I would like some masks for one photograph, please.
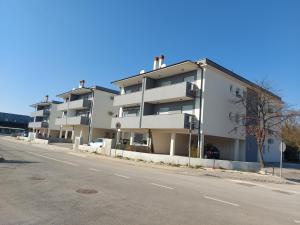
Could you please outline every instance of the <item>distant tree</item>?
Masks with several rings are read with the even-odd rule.
[[[256,142],[258,149],[259,162],[262,169],[265,167],[265,164],[263,156],[263,150],[266,138],[271,137],[281,137],[282,125],[285,121],[295,118],[300,115],[298,111],[289,110],[287,106],[276,96],[271,92],[271,88],[266,81],[261,81],[256,83],[257,86],[252,89],[247,91],[239,92],[235,92],[231,102],[237,106],[240,110],[239,114],[237,115],[238,125],[234,128],[237,129],[237,126],[242,126],[245,133],[245,135],[249,135],[255,137]]]

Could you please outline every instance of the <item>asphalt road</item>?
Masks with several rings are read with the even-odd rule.
[[[290,185],[282,185],[280,190],[275,190],[265,185],[253,185],[212,177],[199,177],[177,174],[167,170],[136,166],[118,161],[88,157],[56,149],[51,150],[0,139],[0,153],[6,160],[0,163],[0,225],[43,224],[59,225],[66,224],[82,225],[97,224],[110,225],[175,224],[196,224],[211,225],[215,224],[246,225],[255,225],[300,224],[300,191],[293,187],[294,192],[284,191],[289,189]],[[80,190],[89,193],[79,193]]]

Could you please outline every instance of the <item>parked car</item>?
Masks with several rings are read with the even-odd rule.
[[[98,138],[94,140],[89,143],[90,146],[94,147],[98,147],[99,148],[104,147],[105,143],[104,145],[104,140],[102,138]]]
[[[211,159],[219,159],[220,157],[220,152],[218,148],[210,144],[209,144],[205,146],[204,151],[204,158]]]

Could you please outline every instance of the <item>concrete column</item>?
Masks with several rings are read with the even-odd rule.
[[[130,132],[130,145],[133,145],[134,139],[134,132]]]
[[[48,129],[47,136],[48,139],[50,135],[50,131],[52,130]]]
[[[174,156],[175,154],[175,145],[176,137],[176,133],[172,133],[171,135],[170,144],[170,156]]]
[[[201,138],[199,142],[200,147],[199,148],[199,158],[204,158],[204,136],[203,132],[200,134]]]
[[[73,128],[72,133],[71,139],[74,140],[74,135],[75,133]]]
[[[234,159],[235,161],[239,161],[239,149],[240,151],[239,144],[239,139],[235,139],[234,142]]]
[[[66,130],[65,133],[65,139],[67,139],[68,135],[68,130]]]
[[[62,138],[62,129],[60,129],[59,138]]]

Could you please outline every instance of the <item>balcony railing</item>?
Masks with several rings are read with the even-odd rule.
[[[189,120],[191,116],[194,120],[194,116],[189,114],[184,113],[181,113],[177,114],[171,114],[151,115],[147,115],[142,117],[142,119],[141,128],[150,129],[189,129],[190,125],[190,124]],[[119,128],[124,129],[130,129],[139,128],[140,117],[138,116],[136,117],[120,117],[112,118],[111,128],[116,128],[116,123],[120,123],[121,127]]]
[[[119,123],[120,123],[121,127],[120,126],[121,130],[123,128],[139,128],[139,124],[140,118],[139,116],[131,116],[129,117],[117,117],[113,118],[112,117],[111,128],[116,128],[116,124]]]
[[[60,125],[58,126],[63,125],[89,125],[89,118],[85,116],[65,116],[67,117],[57,118],[56,117],[55,124],[56,125]]]
[[[127,94],[119,95],[114,97],[113,106],[131,106],[140,104],[142,100],[142,92],[140,91],[136,92],[135,92]]]
[[[43,128],[48,128],[48,122],[47,122],[41,121],[43,122],[30,122],[28,125],[29,128],[36,128],[34,129]]]
[[[39,110],[37,111],[31,112],[31,117],[41,117],[48,116],[50,112],[49,110]]]
[[[195,90],[192,89],[196,87],[196,86],[189,82],[181,82],[183,83],[178,83],[176,84],[159,87],[148,89],[145,90],[144,97],[144,102],[153,103],[173,102],[175,101],[190,100],[194,98],[195,96]]]
[[[178,114],[169,114],[155,115],[151,115],[143,116],[142,119],[142,128],[152,129],[156,128],[157,129],[188,129],[189,127],[189,120],[190,114],[180,113]]]
[[[85,99],[81,99],[77,100],[68,102],[62,103],[57,106],[57,110],[61,111],[65,111],[69,109],[82,109],[89,108],[91,104],[91,100]]]

